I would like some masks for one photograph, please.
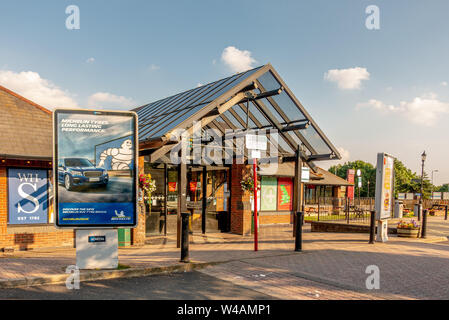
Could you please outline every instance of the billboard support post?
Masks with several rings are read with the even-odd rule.
[[[394,157],[385,153],[377,153],[376,180],[376,186],[375,203],[376,219],[378,222],[377,236],[376,241],[383,242],[388,242],[388,221],[391,217],[392,209],[392,204],[394,196],[393,191],[394,161]]]
[[[118,267],[118,229],[75,229],[76,237],[76,264],[79,269],[114,269]]]

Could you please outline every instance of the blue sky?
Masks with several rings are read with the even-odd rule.
[[[449,2],[445,0],[421,1],[417,0],[371,1],[349,0],[331,1],[145,1],[0,1],[0,84],[50,108],[57,106],[103,106],[134,107],[229,75],[234,72],[232,63],[221,58],[225,48],[234,47],[246,58],[250,57],[248,65],[255,66],[271,62],[286,82],[334,144],[341,149],[346,161],[360,159],[375,162],[377,152],[385,151],[396,156],[414,171],[419,171],[420,155],[424,149],[428,152],[427,172],[437,168],[435,183],[449,183],[447,138],[449,114],[449,19]],[[69,30],[65,27],[66,7],[73,4],[80,8],[80,30]],[[380,10],[380,30],[368,30],[365,26],[367,5],[377,5]]]

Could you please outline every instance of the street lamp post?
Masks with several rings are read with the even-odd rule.
[[[426,155],[425,151],[424,151],[421,156],[422,162],[422,166],[421,183],[421,187],[419,205],[418,219],[419,221],[421,220],[421,216],[423,204],[423,183],[424,169],[424,165],[426,158],[427,155]]]
[[[370,192],[369,194],[370,188],[370,182],[368,178],[367,185],[367,197],[370,205],[370,209],[371,209],[371,205]]]

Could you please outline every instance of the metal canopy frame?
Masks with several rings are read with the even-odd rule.
[[[150,161],[154,162],[167,154],[180,141],[173,141],[175,130],[184,129],[192,134],[194,122],[201,122],[201,128],[213,128],[224,134],[226,129],[255,130],[277,129],[279,138],[278,151],[284,161],[290,161],[299,147],[304,146],[306,151],[301,153],[301,157],[312,169],[316,166],[311,161],[341,159],[339,152],[325,135],[310,115],[271,65],[271,63],[263,66],[216,81],[134,109],[138,115],[139,123],[140,149],[150,156]],[[268,87],[261,82],[269,83],[274,88]]]

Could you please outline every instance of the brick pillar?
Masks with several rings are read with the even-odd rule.
[[[6,246],[6,237],[7,229],[6,231],[7,225],[7,203],[8,199],[7,190],[7,177],[6,168],[4,167],[0,167],[0,249],[5,246]]]
[[[143,203],[143,202],[138,204],[138,222],[137,227],[132,229],[132,236],[133,242],[132,244],[136,246],[142,246],[145,244],[145,240],[146,236],[145,235],[146,231],[145,220],[145,207]],[[144,173],[144,158],[145,157],[141,156],[138,159],[138,174],[143,173]],[[138,192],[140,191],[139,189]]]
[[[231,232],[242,235],[247,235],[251,233],[251,219],[250,196],[249,192],[245,192],[242,190],[240,182],[245,176],[245,174],[249,173],[250,167],[243,164],[233,164],[231,168],[231,201]]]

